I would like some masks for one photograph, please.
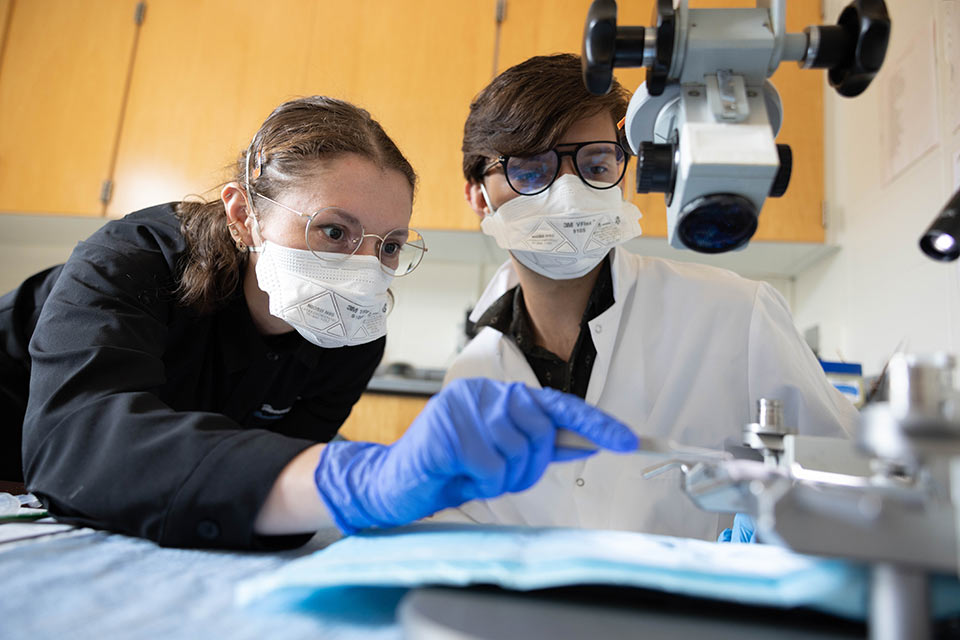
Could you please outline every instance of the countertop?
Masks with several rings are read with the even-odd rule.
[[[420,368],[402,363],[389,363],[378,368],[367,387],[366,392],[429,397],[437,393],[441,389],[443,380],[446,370],[435,368]]]

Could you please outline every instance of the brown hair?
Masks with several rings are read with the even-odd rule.
[[[250,155],[250,189],[273,199],[293,180],[310,175],[316,168],[316,162],[349,153],[358,154],[374,162],[381,168],[398,170],[406,179],[414,191],[418,176],[396,145],[367,111],[344,101],[321,96],[312,96],[289,101],[277,107],[260,127],[249,147],[240,154],[233,170],[235,181],[244,184],[248,151]],[[234,292],[241,281],[248,254],[237,249],[227,229],[223,203],[220,199],[209,202],[182,201],[177,205],[177,214],[188,249],[183,265],[178,292],[180,302],[204,312],[213,311]],[[259,161],[260,171],[254,173],[255,158]]]
[[[609,113],[614,124],[626,113],[629,94],[615,79],[611,91],[602,96],[591,95],[586,89],[582,80],[580,57],[572,54],[533,57],[504,71],[474,98],[465,124],[462,148],[464,177],[472,181],[480,181],[488,161],[499,155],[528,155],[554,147],[572,124],[579,120],[605,111]]]

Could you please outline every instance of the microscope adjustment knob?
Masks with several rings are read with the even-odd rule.
[[[830,84],[842,95],[848,97],[857,96],[865,90],[883,63],[890,36],[891,23],[883,0],[855,0],[843,10],[837,24],[853,37],[855,45],[846,65],[831,68],[828,74]]]
[[[777,149],[780,162],[780,166],[775,177],[769,193],[769,197],[780,197],[784,195],[789,185],[792,172],[792,151],[789,145],[783,144],[777,144]]]
[[[841,13],[836,26],[819,26],[809,27],[805,30],[810,44],[810,51],[804,66],[829,69],[828,76],[829,82],[839,94],[848,97],[855,97],[867,88],[883,63],[890,36],[891,22],[883,0],[854,0]]]
[[[673,58],[673,51],[676,33],[676,13],[672,0],[657,0],[654,10],[654,19],[657,25],[656,48],[656,53],[653,64],[646,73],[646,84],[649,95],[656,96],[661,95],[667,83],[669,73]]]
[[[612,86],[617,26],[616,28],[617,6],[615,0],[594,0],[589,8],[584,28],[581,62],[584,83],[590,93],[600,95],[606,94]]]
[[[665,194],[665,199],[668,206],[671,200],[676,178],[677,162],[675,157],[676,153],[676,145],[671,143],[661,144],[645,141],[640,144],[637,154],[637,168],[636,189],[638,193],[660,192]]]
[[[608,93],[613,83],[613,68],[618,67],[643,67],[645,39],[646,32],[644,27],[616,27],[617,9],[615,0],[594,0],[589,9],[584,29],[583,43],[581,61],[584,84],[593,95],[602,95]]]

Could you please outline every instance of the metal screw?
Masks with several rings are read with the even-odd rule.
[[[697,90],[690,90],[688,93],[689,96],[696,97],[700,95],[700,92]]]
[[[752,98],[757,96],[758,95],[756,91],[750,90],[748,92],[747,90],[747,95]]]

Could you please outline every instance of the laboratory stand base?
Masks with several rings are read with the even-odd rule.
[[[405,638],[412,640],[542,640],[643,638],[649,640],[688,638],[718,640],[729,638],[739,640],[764,640],[775,637],[779,640],[867,638],[866,626],[807,610],[784,610],[746,606],[643,590],[597,586],[519,592],[487,587],[461,589],[451,588],[422,588],[411,591],[400,605],[399,614]]]

